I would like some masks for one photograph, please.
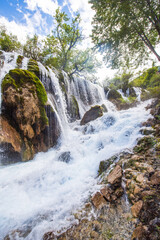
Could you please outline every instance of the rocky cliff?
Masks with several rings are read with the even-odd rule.
[[[13,69],[7,74],[3,80],[2,85],[2,116],[1,114],[2,131],[0,137],[1,143],[1,147],[5,153],[5,159],[6,157],[6,151],[10,152],[10,149],[17,155],[19,160],[25,161],[33,158],[34,154],[40,151],[45,151],[54,145],[60,135],[60,130],[58,124],[56,120],[56,116],[51,106],[47,106],[47,95],[44,87],[38,77],[33,73],[27,70]],[[51,136],[49,141],[47,136]],[[10,148],[7,148],[9,143]]]

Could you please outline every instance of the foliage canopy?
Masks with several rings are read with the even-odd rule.
[[[21,43],[18,41],[17,36],[11,34],[7,34],[5,27],[0,27],[0,49],[7,52],[18,51],[21,47]]]
[[[159,42],[160,34],[160,4],[159,0],[130,0],[132,1],[124,0],[91,0],[89,1],[92,5],[92,8],[96,11],[93,22],[92,38],[94,42],[101,50],[105,49],[106,53],[106,59],[111,65],[114,69],[118,66],[122,66],[124,63],[128,65],[133,60],[137,65],[143,61],[149,56],[149,52],[152,52],[157,58],[160,62],[160,55],[156,52],[155,47]]]

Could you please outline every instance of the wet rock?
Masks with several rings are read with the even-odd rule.
[[[102,227],[100,223],[96,220],[94,221],[93,222],[93,226],[92,226],[94,230],[94,231],[99,232],[100,232]]]
[[[155,193],[155,190],[149,190],[147,191],[143,191],[141,194],[141,195],[143,199],[150,198],[154,195],[155,195],[156,191]]]
[[[99,238],[99,234],[95,231],[92,231],[90,235],[91,238],[94,239],[98,239]]]
[[[57,238],[53,232],[49,232],[45,234],[44,233],[43,240],[57,240]]]
[[[156,131],[154,129],[150,127],[150,128],[141,129],[140,132],[141,133],[144,135],[149,135],[154,133]]]
[[[104,87],[104,91],[106,95],[108,93],[110,89],[108,87]]]
[[[142,173],[138,174],[138,176],[136,177],[136,181],[142,184],[144,182],[145,182],[144,174]]]
[[[102,161],[100,162],[99,167],[98,174],[100,175],[109,168],[110,164],[111,165],[113,161],[112,159],[107,159],[109,160]]]
[[[141,188],[136,185],[134,189],[134,195],[140,194],[142,190]]]
[[[116,165],[116,166],[108,176],[107,178],[108,182],[108,183],[112,184],[112,185],[116,183],[117,185],[120,181],[121,183],[122,173],[122,168],[118,165]]]
[[[100,192],[96,192],[98,193],[95,193],[91,199],[91,200],[93,204],[97,209],[101,209],[104,205],[106,205],[107,202],[106,201],[103,196]]]
[[[122,98],[120,93],[116,90],[115,89],[111,89],[108,94],[108,100],[122,99],[120,98]]]
[[[152,175],[150,180],[152,185],[159,185],[160,183],[160,171],[155,172],[153,175]]]
[[[21,152],[22,142],[20,135],[8,122],[5,118],[1,117],[0,118],[0,130],[1,128],[0,135],[0,144],[5,143],[11,144],[15,152],[19,152],[19,153]]]
[[[120,187],[116,189],[115,190],[108,186],[105,187],[100,190],[102,194],[107,201],[112,202],[116,201],[117,199],[123,195],[124,191],[122,187]]]
[[[59,157],[58,160],[64,162],[69,163],[72,158],[71,159],[71,154],[68,150],[67,152],[63,152]]]
[[[141,210],[143,205],[143,202],[144,201],[140,200],[134,204],[131,208],[131,210],[133,217],[138,217],[139,214]]]
[[[70,117],[72,122],[78,119],[80,119],[79,106],[77,100],[74,95],[72,95],[67,106],[68,113]]]
[[[103,116],[103,111],[102,107],[97,105],[98,106],[91,107],[91,109],[85,113],[82,119],[80,124],[83,125],[84,125],[89,122],[94,120],[102,116]]]
[[[144,226],[140,225],[141,226],[137,226],[133,233],[132,238],[132,240],[137,240],[135,239],[140,240],[147,239],[145,237],[147,230],[148,229]]]
[[[103,110],[103,112],[108,112],[108,110],[105,104],[102,104],[101,106]]]

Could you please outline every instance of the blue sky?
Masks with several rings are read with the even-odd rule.
[[[87,0],[0,0],[0,25],[5,25],[8,31],[18,36],[19,40],[24,43],[27,35],[31,36],[35,33],[43,37],[50,33],[54,27],[53,16],[57,8],[60,7],[62,11],[65,11],[70,17],[74,15],[78,10],[80,14],[82,19],[81,26],[83,30],[83,34],[88,38],[91,33],[91,24],[92,18],[94,13],[89,4]]]

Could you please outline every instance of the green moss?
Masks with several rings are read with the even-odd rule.
[[[48,119],[46,115],[44,107],[47,101],[47,95],[45,89],[43,85],[39,79],[36,75],[28,71],[29,70],[13,69],[15,70],[10,70],[8,74],[5,77],[2,82],[2,93],[4,93],[5,89],[9,87],[9,86],[13,86],[19,93],[22,91],[22,87],[29,83],[32,84],[34,84],[36,88],[36,92],[39,100],[39,104],[41,115],[42,120],[43,124],[48,124]],[[32,94],[34,95],[36,93]],[[32,90],[34,91],[34,89]]]
[[[22,62],[24,58],[24,56],[18,55],[17,60],[16,62],[18,67],[21,67],[22,66]]]
[[[64,77],[62,73],[63,72],[60,72],[58,77],[60,86],[61,86],[62,92],[65,94],[67,94],[67,91],[65,85]]]
[[[114,89],[111,89],[109,92],[108,97],[109,101],[111,99],[121,99],[122,100],[123,99],[120,93]]]
[[[74,95],[72,95],[72,105],[74,109],[74,112],[76,116],[79,116],[79,108],[78,103]]]
[[[147,136],[139,140],[135,148],[134,149],[135,152],[140,153],[138,152],[143,152],[149,149],[150,148],[152,148],[156,143],[155,139],[153,137],[149,137]]]
[[[103,232],[102,231],[102,236],[107,240],[113,239],[111,238],[115,235],[110,231],[112,230],[109,229],[107,230]]]
[[[137,98],[135,97],[129,96],[128,99],[130,103],[134,103],[135,102]]]
[[[27,69],[29,69],[27,70],[33,73],[39,78],[40,74],[39,67],[37,61],[36,61],[32,59],[30,59],[28,63]]]
[[[102,173],[104,173],[110,166],[117,158],[117,156],[115,156],[111,157],[111,158],[104,161],[101,161],[99,165],[98,176],[102,175]]]
[[[49,123],[48,118],[46,114],[46,112],[44,108],[45,107],[40,106],[40,111],[41,117],[42,125],[48,125]]]

